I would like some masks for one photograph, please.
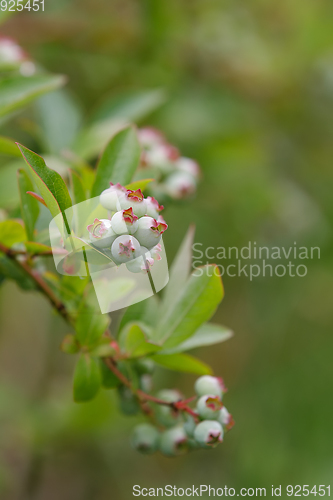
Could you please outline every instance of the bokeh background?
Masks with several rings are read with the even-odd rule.
[[[165,215],[170,226],[165,241],[171,261],[191,221],[197,225],[196,241],[208,246],[245,246],[250,241],[271,246],[320,246],[322,258],[307,261],[308,273],[305,278],[224,278],[226,296],[213,320],[233,328],[235,338],[217,347],[202,348],[197,354],[223,376],[229,389],[225,401],[237,424],[221,446],[210,452],[201,451],[173,460],[158,456],[142,457],[130,448],[128,435],[137,418],[122,417],[112,394],[104,392],[90,404],[76,405],[71,401],[71,380],[74,360],[61,353],[58,348],[66,328],[40,295],[21,292],[14,283],[6,283],[0,289],[0,443],[0,492],[3,499],[76,500],[126,500],[132,497],[132,485],[161,487],[169,483],[181,487],[204,484],[234,487],[267,487],[292,484],[327,485],[332,481],[333,459],[333,340],[332,331],[333,253],[332,223],[333,217],[333,3],[329,0],[232,1],[222,0],[46,0],[45,12],[17,14],[1,25],[1,32],[17,39],[36,61],[49,71],[68,75],[67,89],[87,117],[106,96],[132,90],[164,89],[166,102],[140,124],[157,126],[188,156],[198,159],[204,175],[195,200],[168,208]],[[34,110],[29,107],[21,116],[1,126],[1,132],[34,147],[35,143],[27,131]],[[181,388],[190,395],[195,377],[161,370],[155,384]]]

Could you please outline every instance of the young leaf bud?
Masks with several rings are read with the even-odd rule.
[[[111,221],[111,225],[113,230],[117,235],[130,234],[134,234],[138,227],[138,218],[133,212],[133,208],[128,208],[128,209],[117,212],[113,215]]]
[[[117,264],[127,263],[132,260],[140,256],[140,245],[136,238],[127,235],[123,235],[116,238],[112,245],[111,250],[112,257]]]
[[[211,419],[209,420],[217,419],[220,411],[223,405],[219,397],[214,395],[205,395],[200,398],[197,403],[197,411],[201,418],[206,419]]]
[[[117,237],[117,235],[114,231],[111,226],[111,221],[107,219],[98,219],[96,218],[93,224],[86,226],[89,233],[89,237],[91,242],[98,248],[106,248],[111,246],[113,242]]]
[[[206,420],[199,423],[196,427],[194,433],[194,437],[196,441],[201,447],[206,448],[212,448],[216,447],[218,443],[222,442],[223,438],[223,429],[219,422],[215,421]]]
[[[163,432],[161,436],[159,446],[162,453],[167,456],[176,456],[184,454],[188,451],[188,438],[184,429],[183,426],[176,426]]]
[[[159,441],[159,433],[157,429],[153,426],[149,424],[141,424],[136,426],[132,433],[131,440],[132,445],[135,449],[144,454],[152,454],[157,450]]]

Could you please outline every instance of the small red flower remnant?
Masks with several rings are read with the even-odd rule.
[[[194,431],[194,437],[196,441],[201,447],[206,448],[212,448],[216,447],[218,443],[222,442],[223,438],[223,429],[220,423],[214,420],[206,420],[199,423],[196,427]]]
[[[134,191],[132,190],[127,190],[127,198],[137,202],[140,202],[144,200],[144,196],[141,190],[142,189],[139,189]]]
[[[94,221],[94,223],[87,226],[87,229],[93,238],[99,239],[100,238],[106,233],[108,229],[103,221],[96,218]]]
[[[119,243],[119,255],[122,255],[128,257],[129,259],[134,252],[135,252],[135,248],[133,246],[131,241],[130,240],[127,242],[123,243]]]
[[[133,209],[131,208],[126,209],[128,210],[123,210],[122,212],[124,221],[128,224],[133,225],[138,219],[138,217],[133,213]]]

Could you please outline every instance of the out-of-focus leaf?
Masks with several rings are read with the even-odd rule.
[[[86,127],[80,132],[73,145],[72,149],[76,155],[87,161],[89,161],[97,157],[100,153],[107,145],[111,137],[128,125],[127,121],[111,119],[106,121],[98,122]]]
[[[166,99],[166,95],[164,91],[160,89],[154,89],[154,90],[130,92],[119,94],[107,99],[95,113],[93,117],[93,121],[101,121],[113,118],[118,118],[127,120],[130,122],[137,122],[144,118],[164,103]]]
[[[84,186],[82,180],[80,176],[76,171],[72,170],[70,170],[70,175],[71,189],[72,195],[73,205],[80,203],[86,200],[86,195]]]
[[[60,75],[45,75],[36,75],[28,77],[18,76],[6,78],[0,81],[0,116],[3,116],[19,108],[24,106],[39,96],[45,93],[56,89],[65,84],[65,78]]]
[[[4,154],[16,157],[20,157],[21,156],[16,144],[12,139],[2,136],[0,136],[0,154]]]
[[[122,317],[119,326],[119,331],[123,329],[126,324],[133,321],[138,321],[151,327],[155,325],[158,318],[160,305],[158,297],[155,294],[147,299],[133,304],[127,308]]]
[[[96,396],[101,385],[101,375],[99,361],[86,354],[82,354],[78,360],[75,368],[73,385],[74,401],[77,402],[84,402],[92,399]]]
[[[196,374],[201,375],[211,374],[212,372],[211,368],[200,360],[194,357],[187,354],[172,354],[166,355],[158,354],[151,357],[157,364],[171,370],[183,372],[187,372]]]
[[[97,167],[96,178],[91,192],[92,197],[97,196],[105,189],[109,187],[109,182],[118,183],[125,185],[130,182],[139,163],[140,155],[140,147],[136,132],[132,126],[129,126],[117,133],[110,141],[104,151]]]
[[[140,189],[142,190],[140,191],[144,191],[148,184],[152,182],[155,179],[143,179],[141,180],[135,181],[127,185],[126,184],[126,188],[134,191]]]
[[[64,215],[64,211],[73,205],[66,185],[64,181],[60,175],[46,166],[44,159],[35,153],[21,145],[17,144],[25,160],[31,169],[34,180],[38,188],[53,217],[61,213]],[[71,233],[67,222],[65,216],[64,216],[66,228],[68,233]]]
[[[102,386],[107,389],[109,389],[119,387],[120,383],[119,379],[114,375],[112,371],[108,369],[108,368],[102,360],[101,359],[100,363],[102,379]]]
[[[18,181],[21,203],[21,211],[22,217],[24,221],[28,239],[33,241],[34,237],[34,233],[35,225],[37,221],[39,214],[39,206],[38,201],[28,194],[26,193],[33,190],[33,185],[28,175],[25,170],[21,169],[17,172],[18,177]]]
[[[62,351],[63,352],[67,354],[75,354],[79,351],[80,347],[79,342],[78,344],[77,340],[73,334],[70,334],[66,335],[62,342],[60,347]]]
[[[233,336],[233,332],[229,329],[223,326],[216,324],[208,323],[203,325],[190,337],[184,342],[180,344],[175,347],[168,350],[163,350],[163,354],[169,354],[187,351],[195,348],[204,346],[213,345],[218,343],[223,342],[229,339]]]
[[[223,288],[221,278],[219,274],[218,269],[215,265],[207,265],[198,269],[193,273],[180,294],[176,296],[174,301],[162,317],[160,322],[156,326],[152,339],[157,342],[164,344],[165,349],[171,348],[180,344],[193,335],[200,325],[210,319],[223,297]]]
[[[66,90],[62,89],[43,96],[36,101],[36,105],[39,117],[38,123],[39,123],[44,145],[48,152],[54,154],[58,154],[65,149],[70,147],[78,132],[81,124],[82,118],[81,110],[77,104],[70,96]]]
[[[13,161],[12,161],[7,164],[0,167],[0,207],[6,209],[11,209],[18,208],[20,204],[20,197],[18,188],[17,183],[17,170],[26,166],[23,158]],[[18,153],[19,151],[17,147]]]
[[[169,281],[165,289],[162,301],[162,307],[166,310],[171,306],[169,305],[175,302],[177,295],[181,294],[190,274],[192,262],[192,250],[195,228],[192,224],[189,228],[183,240],[179,250],[170,268]]]
[[[22,224],[15,220],[7,220],[0,222],[0,242],[9,248],[15,244],[20,243],[26,240],[26,232]]]
[[[120,333],[119,338],[119,345],[121,349],[129,358],[133,358],[143,356],[156,351],[160,349],[160,346],[155,345],[150,342],[146,332],[144,330],[144,325],[139,323],[128,323],[123,329]]]
[[[84,305],[80,308],[75,324],[76,336],[82,346],[89,348],[94,347],[99,341],[107,329],[110,322],[110,319],[108,315],[103,315],[94,308],[86,305]]]
[[[41,243],[32,241],[27,241],[29,242],[25,242],[26,251],[32,254],[37,254],[52,253],[52,247],[49,246]],[[57,253],[57,252],[66,254],[67,252],[62,249],[53,249],[53,252]]]

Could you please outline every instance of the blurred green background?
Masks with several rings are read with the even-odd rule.
[[[165,89],[166,103],[139,124],[158,126],[184,154],[198,160],[203,170],[203,180],[194,201],[166,209],[169,230],[164,239],[171,261],[191,221],[197,225],[196,241],[208,246],[244,246],[250,241],[271,246],[320,246],[322,258],[306,262],[309,271],[305,278],[224,278],[226,296],[214,319],[234,329],[235,338],[217,347],[203,348],[196,354],[213,365],[215,373],[223,376],[230,390],[224,399],[237,424],[221,446],[210,452],[201,451],[173,460],[158,456],[142,457],[130,448],[128,435],[137,418],[122,417],[111,394],[104,392],[94,402],[80,406],[71,401],[71,379],[74,361],[60,352],[58,347],[66,328],[40,295],[24,293],[10,282],[0,289],[0,375],[0,491],[3,499],[36,498],[43,500],[121,500],[131,498],[133,485],[162,487],[167,484],[183,487],[204,484],[234,487],[267,487],[292,484],[328,485],[332,479],[333,461],[333,354],[332,319],[333,263],[332,252],[333,188],[333,3],[329,0],[232,1],[222,0],[46,0],[45,13],[23,13],[6,20],[0,31],[16,39],[38,63],[51,72],[68,75],[67,88],[87,116],[92,116],[97,105],[109,94],[131,90]],[[157,375],[156,386],[179,387],[190,396],[195,377],[162,371]],[[19,126],[19,117],[1,126],[1,132],[34,147],[34,142]],[[28,121],[34,110],[29,108],[22,114]]]

